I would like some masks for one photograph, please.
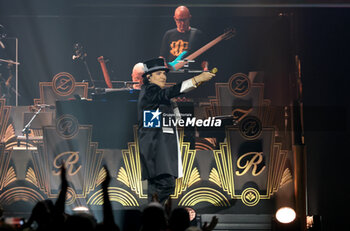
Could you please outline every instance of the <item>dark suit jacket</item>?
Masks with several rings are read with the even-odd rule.
[[[173,114],[173,110],[170,99],[181,94],[180,92],[182,83],[180,83],[168,88],[161,89],[158,85],[152,84],[143,85],[139,96],[138,107],[139,128],[138,130],[139,146],[142,168],[142,180],[155,177],[162,174],[169,174],[178,178],[178,148],[175,128],[173,127],[173,133],[165,133],[162,128],[147,128],[143,127],[143,110],[156,110],[159,108],[159,112]]]

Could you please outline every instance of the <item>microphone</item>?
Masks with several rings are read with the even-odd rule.
[[[218,69],[215,67],[209,72],[215,74],[218,72]]]
[[[33,105],[40,108],[45,108],[53,109],[57,108],[53,105],[43,104],[35,104],[37,105]]]

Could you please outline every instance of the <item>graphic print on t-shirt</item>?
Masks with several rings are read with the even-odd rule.
[[[170,52],[173,56],[177,56],[181,54],[182,52],[187,50],[188,48],[188,42],[186,42],[180,39],[181,40],[173,41],[170,43],[170,48],[171,48]]]

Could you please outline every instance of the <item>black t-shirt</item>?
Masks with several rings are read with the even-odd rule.
[[[191,28],[190,31],[183,33],[178,32],[176,28],[174,29],[168,30],[165,34],[163,38],[160,52],[160,56],[164,57],[167,62],[171,62],[179,55],[184,51],[188,51],[185,57],[189,55],[197,50],[204,45],[202,39],[203,41],[203,35],[201,31],[195,28]]]

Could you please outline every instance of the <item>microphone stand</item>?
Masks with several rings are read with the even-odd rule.
[[[28,146],[29,136],[31,124],[36,117],[42,110],[45,106],[40,105],[40,108],[39,109],[33,116],[30,120],[25,126],[22,130],[22,134],[25,134],[26,138],[26,150],[28,150]]]
[[[11,64],[18,65],[21,63],[17,62],[11,60],[1,59],[0,57],[0,62],[5,62]]]
[[[94,81],[89,68],[85,58],[85,54],[83,59],[82,57],[82,59],[84,64],[87,71],[92,84],[92,88],[94,92],[95,90],[95,86]]]

